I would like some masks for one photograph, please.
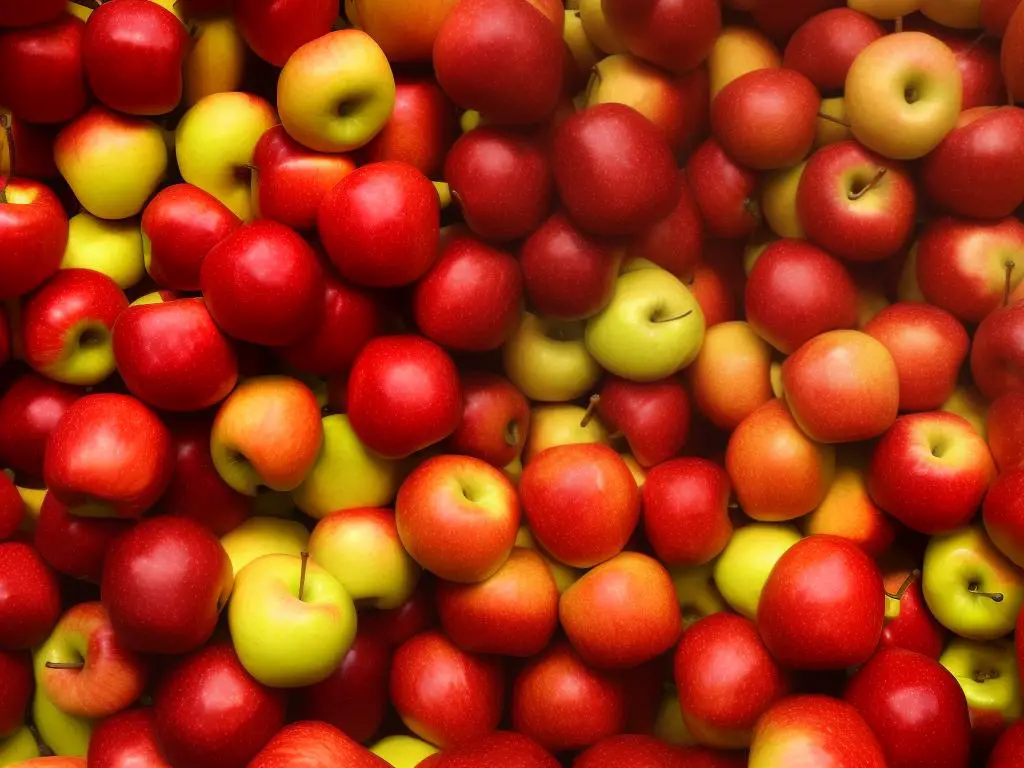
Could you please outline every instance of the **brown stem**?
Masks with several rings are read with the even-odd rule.
[[[688,316],[692,315],[694,310],[691,309],[681,313],[667,317],[657,318],[652,318],[652,322],[657,323],[663,323],[670,322],[688,317]]]
[[[505,441],[508,446],[516,446],[519,442],[519,428],[516,421],[511,421],[506,427],[504,437]]]
[[[307,568],[309,556],[308,552],[304,551],[300,553],[301,564],[300,567],[300,578],[298,590],[298,598],[301,602],[303,599]]]
[[[1016,266],[1015,262],[1012,260],[1008,260],[1005,264],[1005,279],[1003,305],[1005,306],[1009,304],[1010,298],[1012,291],[1012,273]]]
[[[63,662],[47,661],[44,666],[49,669],[66,670],[78,670],[84,668],[85,664],[85,661],[71,662]]]
[[[895,20],[895,33],[899,33],[903,31],[903,17],[897,17]]]
[[[1003,593],[999,592],[983,592],[979,591],[976,585],[970,585],[968,588],[970,593],[980,596],[989,598],[994,602],[999,603],[1003,601],[1004,597]]]
[[[961,51],[959,55],[969,55],[976,47],[982,43],[986,36],[986,32],[982,32],[973,40],[967,48]]]
[[[608,435],[608,441],[614,441],[624,437],[624,433],[620,430],[617,430]]]
[[[600,395],[594,393],[590,398],[585,412],[580,422],[580,428],[586,428],[596,415],[597,407],[600,401]]]
[[[7,177],[0,186],[0,204],[6,204],[8,201],[6,189],[15,174],[15,148],[12,121],[6,114],[0,114],[0,128],[3,132],[8,156],[9,163]]]
[[[859,199],[879,184],[886,174],[888,169],[884,167],[879,167],[876,172],[875,176],[865,185],[860,190],[852,191],[848,194],[848,199],[854,201]]]
[[[842,126],[850,129],[850,124],[844,120],[836,116],[830,115],[826,113],[822,112],[818,112],[817,115],[820,118],[825,120]]]
[[[890,593],[885,590],[885,595],[899,602],[915,580],[920,577],[921,573],[920,569],[914,569],[908,574],[895,593]]]

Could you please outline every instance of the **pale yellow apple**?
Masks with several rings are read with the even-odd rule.
[[[255,146],[261,136],[278,122],[274,109],[267,101],[255,95],[236,91],[209,95],[199,101],[186,112],[176,129],[175,148],[179,169],[184,180],[210,193],[246,222],[254,217],[249,167],[252,163]]]
[[[712,99],[728,84],[744,74],[761,69],[777,68],[782,66],[782,58],[776,46],[759,30],[743,26],[728,26],[722,29],[714,44],[706,62],[709,75],[710,91]]]
[[[646,480],[647,474],[647,470],[641,466],[634,456],[628,453],[620,454],[627,466],[630,470],[638,487],[642,489]]]
[[[632,256],[627,256],[622,262],[620,267],[619,274],[623,274],[646,269],[663,270],[661,266],[645,258]]]
[[[579,0],[579,12],[583,28],[587,36],[595,47],[607,54],[627,53],[628,48],[615,31],[610,27],[602,9],[602,0]]]
[[[727,610],[727,606],[715,583],[713,576],[714,561],[702,565],[690,567],[678,567],[670,569],[670,571],[681,611],[684,628],[709,615]]]
[[[581,76],[587,75],[600,60],[604,54],[591,41],[584,28],[581,14],[567,9],[565,13],[563,32],[563,38],[571,53],[576,69]]]
[[[940,406],[940,410],[956,414],[967,420],[983,438],[987,438],[987,420],[989,405],[987,400],[975,386],[957,386],[945,403]]]
[[[669,744],[682,747],[695,746],[697,742],[683,721],[678,693],[674,690],[664,693],[654,726],[654,736]]]
[[[608,444],[610,434],[594,411],[573,405],[539,405],[532,408],[529,432],[522,456],[524,464],[528,464],[531,459],[545,449],[561,445],[596,443]]]
[[[192,106],[205,97],[216,93],[236,91],[242,84],[248,48],[232,16],[207,18],[197,18],[194,22],[196,27],[191,48],[185,62],[183,70],[183,103],[187,106]]]
[[[270,554],[286,554],[298,556],[308,548],[310,535],[308,530],[299,522],[276,517],[256,516],[249,518],[221,538],[221,543],[231,562],[233,571],[235,576],[249,563],[258,558]]]
[[[182,11],[182,4],[180,0],[149,0],[171,12],[180,20],[185,21]]]
[[[62,269],[79,268],[90,269],[107,275],[123,290],[132,287],[142,279],[144,272],[142,237],[138,217],[117,221],[99,219],[86,212],[82,212],[69,219],[69,237],[61,265]]]
[[[819,110],[814,147],[818,148],[848,140],[853,138],[846,114],[845,99],[841,96],[826,98],[822,100]]]
[[[602,368],[587,349],[584,339],[585,324],[578,321],[569,322],[557,321],[524,312],[518,326],[505,343],[502,353],[505,374],[530,399],[545,402],[564,402],[576,399],[591,391],[602,375]]]
[[[81,5],[76,2],[68,1],[66,7],[66,12],[76,17],[86,22],[94,9]]]
[[[754,523],[737,529],[714,565],[714,579],[720,593],[735,611],[751,619],[755,618],[761,593],[772,569],[780,557],[802,537],[794,526],[775,523]]]
[[[980,28],[981,24],[980,9],[982,0],[920,0],[920,10],[923,15],[945,27],[968,30]]]
[[[902,302],[918,302],[925,303],[925,299],[917,278],[917,244],[915,243],[909,251],[904,261],[899,278],[897,289],[897,299]]]
[[[94,725],[93,721],[69,715],[60,709],[37,687],[32,704],[32,719],[41,739],[56,755],[63,756],[86,757]]]
[[[16,486],[23,503],[25,512],[21,526],[22,530],[30,532],[34,531],[41,511],[42,504],[47,492],[46,489],[39,489]]]
[[[939,662],[955,676],[963,691],[969,707],[977,713],[989,719],[1000,716],[1004,722],[1010,723],[1020,718],[1024,710],[1017,658],[1012,641],[1002,640],[982,643],[955,637],[940,656]]]
[[[5,739],[0,739],[0,766],[11,766],[40,756],[38,745],[34,736],[28,726],[24,726]]]
[[[802,239],[806,236],[797,211],[796,199],[798,187],[807,163],[803,162],[790,168],[778,170],[767,174],[763,182],[761,193],[761,208],[764,219],[772,230],[780,237]]]
[[[436,747],[415,737],[403,735],[393,735],[382,739],[370,747],[370,751],[395,768],[414,768],[427,758],[439,751]]]
[[[565,564],[552,557],[541,547],[528,527],[524,524],[518,530],[514,546],[533,550],[540,554],[550,571],[559,593],[562,594],[582,576],[583,572]]]
[[[890,20],[909,15],[920,9],[923,0],[847,0],[848,7],[880,20]]]

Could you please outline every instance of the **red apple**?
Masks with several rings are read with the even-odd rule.
[[[670,146],[656,126],[634,109],[620,104],[601,104],[567,118],[556,129],[552,148],[555,180],[566,211],[580,228],[592,234],[610,236],[632,235],[641,232],[672,212],[679,198],[678,175]]]
[[[14,115],[6,115],[10,131],[11,145],[16,149],[14,160],[14,175],[39,180],[54,179],[60,175],[54,160],[54,143],[56,135],[53,129],[47,126],[28,123]],[[9,161],[4,160],[0,167],[8,169]],[[4,120],[0,117],[0,130]]]
[[[574,567],[587,568],[607,560],[622,551],[637,525],[640,512],[640,494],[631,471],[621,456],[605,445],[593,443],[553,446],[531,458],[520,480],[519,491],[525,517],[538,541],[545,550],[559,560]]]
[[[226,604],[233,582],[231,563],[217,538],[206,528],[194,520],[176,516],[165,516],[146,520],[116,539],[108,548],[101,581],[101,599],[108,611],[115,629],[126,646],[136,651],[177,654],[187,653],[203,645],[212,636],[220,611]]]
[[[1009,305],[995,310],[984,319],[975,331],[970,360],[971,373],[977,386],[986,397],[992,400],[1009,393],[1024,393],[1024,298]],[[1024,269],[1020,274],[1024,278]]]
[[[1020,4],[1020,0],[979,0],[979,13],[981,25],[991,37],[1002,37],[1016,8]]]
[[[621,432],[628,443],[630,451],[642,467],[653,467],[678,455],[686,442],[690,424],[690,409],[688,396],[681,382],[673,378],[654,382],[640,383],[610,376],[605,379],[600,391],[597,408],[603,424],[613,431]]]
[[[0,27],[29,27],[44,23],[55,18],[66,8],[66,2],[55,0],[43,0],[28,4],[23,3],[18,0],[0,0]]]
[[[686,176],[700,212],[708,235],[719,238],[735,239],[747,237],[753,233],[761,220],[756,201],[757,176],[754,172],[736,163],[715,139],[708,139],[692,153],[686,165]]]
[[[1021,768],[1021,755],[1024,755],[1024,720],[1018,720],[1008,727],[999,738],[990,754],[987,768]]]
[[[25,505],[17,488],[8,473],[0,471],[0,542],[12,538],[18,531],[21,526],[24,517]]]
[[[343,278],[359,285],[374,287],[393,287],[413,283],[424,275],[436,258],[440,237],[439,218],[440,204],[437,192],[430,180],[418,169],[403,162],[387,161],[363,166],[345,177],[326,194],[319,209],[318,232],[325,250]]]
[[[16,379],[0,398],[0,465],[9,467],[32,478],[42,478],[44,453],[47,440],[65,412],[83,394],[79,390],[51,380],[30,371]]]
[[[432,78],[408,77],[398,76],[396,80],[395,104],[390,118],[382,130],[362,150],[368,162],[397,161],[411,165],[428,177],[435,178],[441,174],[446,154],[454,140],[457,129],[456,109],[444,92]]]
[[[247,768],[278,768],[301,765],[305,768],[333,768],[342,764],[347,768],[388,768],[389,764],[331,725],[317,721],[301,721],[291,723],[280,730],[248,764]]]
[[[461,745],[444,750],[429,757],[418,764],[417,768],[476,768],[483,765],[499,765],[503,768],[557,768],[560,764],[545,750],[530,738],[519,733],[504,731],[496,731]]]
[[[25,179],[7,178],[0,187],[0,249],[5,255],[0,267],[0,300],[19,297],[39,286],[59,269],[68,237],[68,218],[57,196],[41,183]]]
[[[172,768],[162,754],[156,738],[155,716],[151,707],[127,710],[105,719],[93,730],[89,743],[87,759],[88,765],[97,768]]]
[[[876,20],[865,14],[845,7],[826,10],[811,17],[796,30],[786,46],[783,59],[783,66],[797,71],[810,79],[815,86],[823,92],[841,91],[845,85],[846,75],[853,61],[862,49],[886,33]]]
[[[742,259],[742,248],[735,248],[740,242],[723,240],[705,241],[703,261],[698,263],[688,284],[689,289],[697,300],[704,314],[706,328],[740,319],[739,308],[743,303],[746,280]]]
[[[1024,468],[1017,468],[1001,474],[990,487],[984,499],[983,512],[983,519],[986,531],[993,542],[1008,558],[1018,565],[1024,567]]]
[[[70,120],[84,110],[87,101],[82,56],[84,23],[68,12],[42,25],[5,32],[0,37],[0,69],[6,73],[0,88],[0,102],[20,119],[36,123],[62,123]]]
[[[24,725],[25,717],[34,686],[32,662],[32,656],[26,651],[8,651],[0,650],[0,738],[5,738],[13,734]]]
[[[679,171],[679,198],[674,210],[665,217],[631,239],[627,249],[629,257],[647,259],[684,280],[691,278],[701,259],[703,243],[704,227],[699,208],[684,171]]]
[[[961,109],[966,110],[981,106],[995,106],[1006,103],[1007,89],[1000,67],[1000,41],[979,35],[976,29],[951,29],[929,19],[922,14],[912,14],[905,19],[904,29],[924,32],[940,40],[954,53],[961,76],[963,93]],[[975,2],[975,8],[981,3]],[[933,8],[938,6],[932,2]]]
[[[605,738],[578,755],[572,764],[572,768],[746,768],[746,754],[742,752],[729,752],[696,747],[681,747],[672,745],[651,736],[638,734],[623,734]]]
[[[59,585],[56,577],[34,548],[20,542],[0,543],[0,650],[15,651],[34,648],[45,640],[57,622],[61,612]]]
[[[720,4],[714,0],[645,0],[638,2],[631,0],[603,0],[602,8],[611,28],[623,41],[632,53],[672,72],[682,73],[697,67],[709,54],[722,25]]]
[[[992,455],[1000,470],[1007,471],[1024,464],[1024,393],[1011,392],[1001,396],[994,401],[989,408],[987,419],[987,436]]]
[[[403,605],[393,609],[364,611],[359,616],[360,629],[379,638],[386,643],[389,648],[395,648],[414,636],[436,626],[438,622],[434,596],[435,580],[428,574],[424,574],[412,595]]]
[[[191,184],[177,184],[165,188],[155,195],[143,211],[141,223],[144,240],[147,271],[156,283],[168,289],[180,291],[199,291],[201,266],[207,254],[241,224],[240,219],[214,196]]]
[[[914,577],[900,598],[898,615],[893,618],[886,618],[878,648],[899,648],[918,653],[937,660],[945,647],[946,631],[932,615],[925,602],[919,578]],[[890,594],[896,595],[912,571],[906,568],[896,568],[885,573],[883,580],[886,591]]]
[[[98,584],[101,578],[104,561],[111,542],[123,532],[133,527],[135,521],[113,518],[101,518],[76,515],[52,493],[46,493],[35,525],[34,544],[40,555],[56,571],[64,575]]]
[[[233,11],[238,28],[249,47],[261,58],[278,68],[283,67],[290,55],[303,45],[331,32],[337,19],[339,9],[333,0],[270,0],[236,0]]]
[[[520,454],[528,436],[530,410],[528,400],[512,383],[502,376],[483,372],[467,371],[460,375],[460,384],[463,395],[463,410],[459,425],[444,444],[449,452],[478,458],[497,468],[505,467]],[[0,416],[4,402],[0,400]]]

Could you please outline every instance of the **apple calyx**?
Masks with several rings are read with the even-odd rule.
[[[506,427],[504,434],[504,439],[507,445],[511,447],[518,445],[520,440],[520,434],[518,425],[516,421],[510,421]]]
[[[301,603],[303,601],[305,582],[308,562],[309,558],[309,553],[305,551],[300,553],[300,576],[298,590],[298,599]]]
[[[85,667],[85,661],[69,662],[46,661],[44,666],[49,669],[64,670],[79,670]]]
[[[848,192],[848,199],[852,201],[858,200],[878,185],[889,170],[885,167],[879,167],[874,175],[867,183],[853,189]]]
[[[585,428],[593,419],[596,414],[596,410],[600,400],[600,395],[594,393],[590,398],[585,412],[580,422],[580,427]]]
[[[987,592],[979,591],[979,585],[974,583],[968,584],[968,591],[975,595],[988,598],[997,603],[1003,602],[1004,594],[1000,592]]]

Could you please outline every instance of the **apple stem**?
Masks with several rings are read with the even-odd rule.
[[[5,114],[0,114],[0,128],[3,132],[9,163],[7,177],[0,186],[0,204],[6,204],[8,201],[6,189],[11,180],[15,174],[15,146],[13,132],[12,120]]]
[[[894,19],[895,32],[900,34],[903,30],[903,17],[901,16]]]
[[[608,435],[608,441],[614,441],[624,437],[624,433],[620,430],[617,430]]]
[[[1015,260],[1008,260],[1005,264],[1005,275],[1004,294],[1003,305],[1005,306],[1009,304],[1012,291],[1012,273],[1016,266]]]
[[[994,602],[999,603],[1003,601],[1004,597],[1003,593],[999,592],[982,592],[978,590],[977,586],[972,585],[967,589],[973,594],[991,599]]]
[[[850,129],[850,124],[844,120],[838,117],[822,112],[818,112],[817,115],[820,118],[825,120],[842,126]]]
[[[84,668],[85,664],[85,661],[71,662],[63,662],[47,661],[44,666],[49,669],[66,670],[76,670]]]
[[[875,176],[869,182],[859,189],[855,191],[851,191],[848,195],[848,199],[854,201],[859,199],[878,185],[887,173],[888,169],[885,167],[878,167]]]
[[[300,567],[300,577],[298,591],[298,598],[301,602],[303,599],[307,568],[309,556],[308,552],[304,551],[300,553],[301,564]]]
[[[692,315],[694,310],[691,309],[679,314],[667,317],[659,318],[652,318],[652,322],[657,323],[663,323],[670,322],[688,317],[688,316]]]
[[[95,10],[102,4],[102,0],[69,0],[73,3],[82,7],[86,8],[90,10]]]
[[[959,55],[968,55],[979,45],[983,42],[986,36],[986,32],[982,32],[975,38],[967,48],[962,51]]]
[[[585,412],[580,422],[580,427],[585,428],[593,419],[596,414],[596,410],[600,400],[600,395],[594,393],[590,398]]]
[[[915,580],[920,577],[921,573],[920,569],[915,568],[908,574],[895,593],[884,592],[886,596],[899,602]]]

